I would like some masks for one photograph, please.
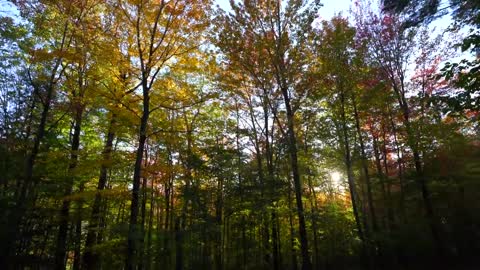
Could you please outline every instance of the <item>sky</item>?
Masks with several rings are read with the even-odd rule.
[[[324,0],[320,2],[322,2],[323,6],[320,10],[320,15],[322,19],[329,19],[339,12],[343,12],[343,15],[347,15],[349,9],[351,5],[353,0]],[[8,3],[7,0],[0,0],[0,15],[7,15],[16,14],[16,12],[11,8],[11,4]],[[228,10],[230,6],[229,0],[213,0],[223,9]]]
[[[325,0],[321,1],[323,5],[323,6],[320,10],[320,14],[321,18],[326,19],[328,19],[332,17],[336,14],[342,11],[343,15],[347,14],[350,7],[353,1],[351,0]],[[215,0],[216,3],[223,9],[228,10],[230,5],[229,4],[229,0]]]

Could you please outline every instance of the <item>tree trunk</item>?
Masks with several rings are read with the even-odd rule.
[[[145,261],[145,255],[144,257],[145,251],[144,243],[145,241],[145,232],[146,210],[146,204],[148,199],[147,196],[147,188],[148,180],[145,171],[142,175],[142,185],[141,189],[142,193],[141,200],[142,200],[141,205],[141,213],[140,230],[140,234],[141,236],[139,240],[139,252],[140,252],[138,260],[138,268],[140,269],[144,269]],[[147,165],[148,157],[148,144],[146,143],[145,151],[144,156],[145,163],[144,164],[144,168],[146,168],[148,164]]]
[[[185,166],[185,189],[183,193],[183,204],[181,212],[180,217],[177,217],[175,224],[175,243],[176,251],[175,270],[183,270],[184,266],[184,251],[183,242],[185,225],[187,222],[187,215],[188,205],[191,199],[192,172],[192,168],[191,159],[193,154],[192,149],[193,139],[192,134],[193,130],[192,126],[189,127],[187,120],[185,115],[185,121],[187,128],[187,153],[186,160],[184,160]]]
[[[365,233],[362,227],[360,219],[360,214],[358,208],[358,197],[356,191],[353,173],[352,161],[351,157],[347,123],[346,117],[345,106],[345,95],[343,91],[344,90],[340,90],[341,113],[342,129],[344,153],[344,160],[347,171],[347,176],[351,199],[354,216],[358,232],[358,235],[362,243],[362,254],[364,261],[366,267],[369,267],[369,263],[368,254],[366,246],[366,242]]]
[[[387,205],[387,197],[385,184],[383,170],[382,170],[380,154],[378,142],[378,139],[375,134],[372,134],[373,140],[373,147],[375,159],[375,163],[377,171],[378,176],[380,181],[382,197],[384,206]],[[385,215],[382,218],[382,223],[385,228],[387,228],[390,226],[386,223],[385,219]]]
[[[262,247],[263,261],[266,265],[270,265],[269,260],[269,253],[270,249],[269,240],[269,230],[267,222],[268,218],[266,213],[265,192],[265,176],[263,168],[262,155],[260,148],[260,143],[256,127],[256,121],[255,121],[253,108],[250,99],[248,102],[251,123],[252,121],[254,139],[255,157],[258,171],[258,175],[260,187],[260,200],[262,216],[261,224],[262,234],[261,233],[262,241]]]
[[[391,182],[389,177],[388,156],[387,147],[386,132],[384,123],[382,123],[382,136],[383,142],[382,146],[383,154],[383,160],[385,171],[386,188],[387,196],[387,214],[390,226],[394,226],[394,217],[392,200],[391,193]]]
[[[81,266],[81,261],[82,257],[81,257],[82,235],[82,222],[83,208],[84,200],[80,198],[77,203],[77,210],[75,220],[76,224],[75,225],[75,229],[74,250],[74,258],[72,270],[79,270]],[[79,189],[80,193],[84,191],[84,183],[81,183]]]
[[[154,213],[153,209],[154,209],[156,202],[155,204],[154,191],[154,180],[152,177],[150,188],[151,188],[150,195],[150,206],[149,210],[148,231],[147,235],[146,256],[146,260],[145,269],[148,270],[150,269],[152,264],[151,253],[152,247],[151,249],[152,233],[153,225]],[[161,222],[160,221],[157,225],[157,226],[161,226]]]
[[[373,232],[376,233],[378,232],[378,225],[376,217],[375,207],[373,201],[372,188],[371,181],[369,173],[368,164],[368,159],[366,154],[362,131],[361,130],[360,119],[357,108],[356,100],[354,95],[352,95],[352,100],[354,112],[356,130],[358,135],[362,161],[362,166],[364,174],[367,187],[367,197],[368,207],[370,211],[371,220]]]
[[[406,218],[405,199],[405,193],[404,195],[405,189],[404,178],[404,174],[403,155],[401,147],[398,141],[397,132],[396,126],[392,115],[392,112],[390,112],[389,117],[390,123],[392,130],[395,146],[397,157],[398,175],[400,187],[400,204],[399,206],[400,210],[401,218],[403,222],[406,222]]]
[[[55,255],[55,268],[59,270],[61,269],[65,269],[65,262],[67,242],[67,237],[69,222],[70,198],[66,198],[71,195],[73,190],[74,180],[75,174],[74,170],[77,166],[78,162],[78,152],[80,144],[81,123],[83,114],[83,104],[76,104],[75,116],[74,121],[74,129],[72,139],[71,151],[70,158],[70,163],[68,171],[68,178],[65,189],[64,193],[64,197],[60,214],[60,221],[59,230],[57,238],[57,245]]]
[[[116,122],[116,115],[112,113],[108,130],[107,137],[104,148],[102,158],[102,163],[101,163],[99,179],[97,186],[97,190],[91,212],[86,241],[85,246],[85,250],[83,262],[84,269],[98,269],[98,255],[92,250],[94,245],[98,243],[99,221],[102,215],[101,211],[102,201],[101,192],[105,189],[107,181],[107,172],[110,165],[115,135],[114,127]]]
[[[216,245],[214,257],[215,265],[217,270],[223,270],[223,262],[222,253],[223,249],[222,240],[222,232],[221,228],[222,228],[223,205],[223,179],[221,176],[217,184],[217,195],[215,211],[216,231],[217,229],[216,236]]]
[[[302,200],[302,187],[298,165],[297,150],[296,138],[295,134],[294,125],[294,113],[291,108],[290,99],[287,88],[282,88],[282,92],[284,100],[287,113],[288,135],[288,149],[290,157],[290,162],[293,178],[295,191],[295,195],[297,208],[297,213],[299,221],[300,242],[301,246],[302,262],[302,270],[309,270],[312,268],[310,258],[308,244],[308,238],[305,221],[304,210]]]
[[[139,203],[140,183],[143,157],[145,148],[145,144],[147,137],[147,128],[150,111],[149,106],[150,105],[149,90],[145,76],[144,76],[142,84],[143,84],[143,111],[140,124],[139,134],[139,138],[134,169],[132,193],[130,212],[127,252],[126,261],[126,270],[136,270],[138,263],[138,243],[139,237],[144,237],[139,235],[140,233],[138,226]]]
[[[295,248],[295,233],[293,223],[294,223],[293,218],[292,211],[289,211],[289,220],[290,236],[290,240],[291,260],[291,270],[296,270],[298,269],[297,264],[297,256]],[[288,199],[289,209],[291,210],[293,209],[292,204],[292,191],[289,183],[288,195]]]
[[[54,91],[53,85],[49,85],[43,105],[40,121],[35,135],[32,149],[28,157],[26,162],[24,182],[20,187],[20,192],[16,199],[15,211],[10,211],[6,224],[6,228],[5,232],[0,232],[0,234],[4,240],[0,248],[0,268],[7,268],[7,263],[12,256],[15,256],[15,251],[16,247],[15,243],[20,229],[19,225],[25,213],[30,190],[33,183],[33,172],[37,156],[40,150],[40,145],[45,135],[47,119],[49,113]]]
[[[441,259],[445,255],[444,244],[441,234],[442,234],[435,216],[432,204],[429,190],[427,186],[424,174],[419,150],[415,141],[415,135],[412,129],[410,121],[410,111],[405,94],[403,81],[402,79],[400,87],[393,81],[393,87],[398,99],[400,107],[402,111],[407,135],[407,142],[413,153],[414,162],[416,173],[416,181],[421,192],[426,214],[434,242],[437,248],[437,252]]]

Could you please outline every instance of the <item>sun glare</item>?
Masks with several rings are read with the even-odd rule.
[[[338,187],[340,186],[341,182],[341,174],[338,172],[335,171],[330,173],[332,184],[333,186]]]

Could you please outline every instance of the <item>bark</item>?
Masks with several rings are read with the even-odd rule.
[[[79,199],[77,203],[76,221],[75,228],[74,250],[74,253],[73,270],[79,270],[81,266],[81,261],[82,257],[81,257],[82,235],[82,223],[83,207],[84,201],[83,199]],[[79,189],[80,193],[84,191],[84,183],[81,183]]]
[[[297,213],[299,221],[299,228],[301,249],[302,261],[302,270],[309,270],[312,268],[311,264],[309,251],[308,244],[308,238],[306,228],[303,204],[302,201],[302,187],[298,165],[296,137],[294,129],[294,113],[291,106],[290,101],[289,93],[287,88],[283,87],[282,92],[287,113],[288,137],[288,150],[290,157],[290,162],[293,178],[297,210]]]
[[[252,121],[254,139],[255,157],[258,172],[258,176],[260,187],[260,199],[262,215],[261,227],[262,231],[262,244],[263,260],[267,266],[269,263],[269,253],[270,249],[269,240],[269,231],[266,216],[265,191],[265,176],[263,168],[262,153],[260,149],[260,142],[259,137],[257,131],[255,117],[253,107],[249,99],[248,104],[251,123]]]
[[[382,136],[383,142],[382,146],[383,154],[383,160],[385,171],[386,188],[387,196],[387,214],[390,226],[394,226],[394,217],[392,201],[391,192],[391,182],[389,178],[388,156],[386,134],[385,125],[382,124]]]
[[[193,130],[193,120],[190,126],[187,122],[187,117],[184,111],[185,119],[185,123],[187,127],[187,147],[186,160],[184,160],[185,170],[185,189],[183,193],[183,204],[180,216],[176,219],[175,226],[175,243],[176,251],[175,270],[182,270],[184,267],[184,250],[183,246],[184,230],[186,226],[187,220],[187,214],[188,206],[191,200],[192,189],[191,185],[193,180],[192,175],[192,166],[191,161],[193,153],[192,151],[193,143],[193,138],[192,134]]]
[[[84,108],[80,101],[75,106],[75,112],[73,133],[70,157],[70,162],[68,170],[68,176],[64,193],[64,197],[60,214],[60,224],[57,239],[57,243],[55,255],[55,269],[65,269],[67,246],[67,236],[69,224],[69,216],[71,200],[67,197],[72,194],[74,183],[75,174],[74,170],[76,169],[78,162],[78,154],[80,143],[81,126]]]
[[[141,236],[139,240],[139,250],[140,252],[138,260],[138,266],[139,270],[144,268],[145,260],[145,255],[144,257],[145,251],[144,245],[145,235],[145,228],[146,214],[147,192],[147,185],[148,181],[145,171],[142,176],[142,185],[141,189],[142,193],[141,213],[140,230],[140,234]],[[148,144],[146,143],[144,158],[145,159],[144,168],[146,168],[148,164],[147,165],[148,155]]]
[[[18,236],[20,228],[17,224],[20,224],[26,210],[27,203],[33,180],[33,172],[37,157],[40,150],[40,145],[45,135],[47,120],[54,93],[54,88],[51,83],[47,88],[46,96],[43,105],[40,121],[35,134],[32,150],[28,156],[26,163],[24,181],[20,188],[20,192],[16,200],[16,204],[15,211],[11,211],[7,220],[5,232],[1,233],[4,245],[1,245],[0,254],[0,268],[7,268],[7,263],[12,256],[15,256],[15,251],[16,247],[15,242]]]
[[[88,226],[85,247],[85,251],[83,261],[83,265],[84,269],[98,269],[98,255],[92,250],[95,244],[99,243],[98,240],[98,234],[100,230],[99,223],[102,213],[101,214],[102,199],[101,192],[106,188],[107,180],[107,173],[110,166],[111,159],[113,148],[113,143],[115,136],[114,128],[116,121],[116,115],[112,114],[107,134],[107,138],[105,144],[102,156],[102,163],[101,163],[99,179],[97,186],[97,192],[96,192],[90,216],[90,221]]]
[[[313,238],[314,252],[314,257],[313,264],[317,269],[319,266],[319,260],[318,262],[319,255],[317,225],[317,220],[318,206],[316,193],[312,183],[311,176],[312,175],[311,170],[308,166],[307,169],[307,173],[306,177],[311,196],[310,196],[309,200],[312,213],[311,217],[312,223]],[[304,152],[307,157],[309,153],[308,142],[307,144],[308,136],[308,127],[305,132],[304,145]]]
[[[405,222],[406,220],[405,198],[404,189],[405,184],[404,183],[404,174],[403,155],[401,147],[398,141],[397,134],[397,129],[391,112],[390,111],[389,120],[390,118],[390,123],[392,130],[395,146],[397,157],[398,175],[400,187],[400,211],[402,220]]]
[[[344,160],[347,171],[347,177],[350,193],[353,211],[359,237],[362,243],[362,254],[364,258],[364,263],[368,268],[369,262],[367,257],[368,255],[366,245],[365,233],[362,227],[360,219],[360,214],[358,208],[358,198],[355,186],[353,171],[351,154],[346,116],[345,107],[345,95],[343,91],[344,90],[340,90],[341,114],[342,128],[342,142],[344,150]]]
[[[152,235],[153,224],[154,212],[153,210],[156,204],[154,198],[154,182],[152,177],[151,183],[150,200],[149,216],[148,225],[147,243],[146,248],[146,255],[147,261],[146,259],[145,269],[148,270],[150,269],[152,264],[151,261],[151,253],[152,247],[151,249]],[[159,222],[156,226],[160,226],[161,222]]]
[[[20,192],[15,194],[16,199],[15,210],[8,213],[5,232],[0,232],[0,239],[3,243],[0,247],[0,268],[7,268],[7,263],[12,256],[15,256],[16,244],[15,242],[18,236],[22,219],[24,217],[28,201],[32,187],[35,184],[33,180],[33,175],[35,163],[40,150],[40,145],[46,133],[46,125],[51,105],[55,92],[55,88],[58,77],[62,77],[63,69],[59,71],[63,58],[57,58],[51,72],[48,80],[45,84],[46,88],[46,93],[45,98],[43,101],[43,106],[39,124],[34,137],[33,146],[26,160],[24,181],[20,188]],[[69,24],[65,23],[62,34],[59,51],[63,51],[67,44],[67,33]],[[32,86],[34,87],[34,94],[39,94],[39,86],[32,82]],[[31,133],[28,129],[26,133]]]
[[[269,107],[268,92],[264,89],[263,105],[264,117],[265,143],[266,165],[267,165],[268,179],[267,184],[271,185],[269,187],[270,192],[268,196],[268,202],[272,207],[271,219],[272,241],[273,265],[274,270],[279,270],[279,257],[278,242],[276,222],[276,208],[275,204],[277,200],[276,197],[277,192],[276,187],[273,159],[273,153],[271,145],[273,144],[274,124],[272,124],[271,131],[269,125]]]
[[[237,163],[238,170],[237,175],[238,179],[238,183],[240,191],[240,205],[244,206],[243,205],[244,198],[243,189],[243,184],[242,177],[240,172],[242,163],[241,155],[240,140],[240,129],[239,122],[240,124],[239,109],[238,102],[235,103],[236,107],[236,141],[237,159],[238,165]],[[242,214],[241,221],[242,256],[242,268],[245,269],[247,265],[247,252],[246,231],[245,216],[246,215]]]
[[[428,220],[432,236],[436,246],[438,255],[442,258],[445,254],[445,246],[443,242],[441,230],[436,219],[432,204],[430,191],[427,186],[419,150],[417,142],[415,140],[415,135],[410,123],[410,109],[406,98],[403,77],[401,77],[399,86],[394,80],[392,83],[393,88],[398,100],[403,116],[403,120],[407,134],[407,142],[413,153],[414,162],[416,174],[416,182],[421,192],[427,220]]]
[[[365,178],[367,189],[367,198],[368,206],[370,214],[372,227],[374,233],[378,232],[378,223],[377,223],[375,207],[373,201],[372,188],[371,181],[369,173],[368,164],[368,159],[366,154],[364,141],[362,132],[361,130],[359,113],[358,112],[356,100],[354,95],[352,95],[352,100],[354,112],[356,131],[358,136],[361,153],[362,163],[362,167]]]
[[[290,238],[290,242],[291,262],[291,268],[292,270],[296,270],[298,269],[297,262],[297,257],[295,247],[295,233],[293,223],[293,218],[292,211],[289,211],[289,218]],[[292,209],[292,191],[289,183],[288,198],[289,209]]]
[[[381,164],[380,152],[379,149],[378,140],[377,136],[373,133],[373,147],[375,159],[375,163],[377,171],[378,176],[380,181],[382,197],[384,206],[385,205],[387,205],[387,194],[385,184],[384,175]],[[386,224],[384,216],[383,215],[382,219],[384,227],[390,227]]]
[[[217,193],[215,214],[215,218],[217,229],[216,238],[217,246],[215,249],[214,259],[216,268],[218,270],[222,270],[223,268],[222,247],[223,247],[222,242],[222,233],[221,229],[222,225],[223,209],[223,181],[224,181],[222,177],[219,178],[217,185]]]
[[[136,157],[134,169],[133,183],[132,192],[129,225],[126,262],[125,265],[127,270],[133,270],[137,268],[138,260],[138,243],[140,231],[138,227],[139,203],[140,183],[143,158],[147,136],[147,128],[150,112],[150,104],[149,89],[147,85],[146,75],[144,75],[143,83],[143,111],[140,124],[138,146],[136,152]]]

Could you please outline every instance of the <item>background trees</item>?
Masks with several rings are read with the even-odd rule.
[[[0,265],[2,269],[109,269],[113,268],[142,269],[412,269],[430,267],[454,269],[471,266],[479,248],[478,179],[479,167],[477,85],[477,58],[470,57],[457,63],[450,59],[453,46],[448,40],[432,37],[427,23],[444,12],[453,13],[454,26],[474,29],[462,40],[464,52],[476,48],[477,6],[473,1],[451,1],[449,7],[438,6],[438,1],[406,1],[403,6],[388,2],[378,11],[363,1],[356,3],[350,20],[339,16],[323,21],[316,17],[322,6],[317,1],[252,1],[232,2],[230,11],[216,10],[210,1],[98,1],[94,0],[46,1],[10,1],[20,13],[20,18],[1,17],[0,24],[0,94],[0,207],[3,213],[0,225]]]

